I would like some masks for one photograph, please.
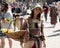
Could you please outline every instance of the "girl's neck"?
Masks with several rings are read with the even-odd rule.
[[[34,15],[34,19],[36,19],[37,15]]]

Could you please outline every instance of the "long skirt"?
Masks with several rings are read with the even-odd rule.
[[[57,23],[57,16],[51,16],[51,24],[54,25]]]
[[[31,47],[34,48],[42,48],[42,41],[40,39],[39,42],[35,41],[33,46]]]

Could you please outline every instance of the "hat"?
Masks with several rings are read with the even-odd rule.
[[[37,3],[38,4],[35,4],[31,6],[31,10],[32,10],[38,7],[41,9],[42,9],[42,6],[41,5]]]
[[[42,14],[43,10],[42,6],[38,3],[36,4],[34,4],[31,9],[32,10],[36,9],[34,8],[39,8],[40,14],[41,12]]]

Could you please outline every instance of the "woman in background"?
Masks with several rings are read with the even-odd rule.
[[[56,2],[51,3],[53,4],[50,9],[50,14],[51,20],[51,24],[54,25],[53,27],[55,27],[55,26],[57,22],[57,17],[58,13],[57,10],[58,12]]]

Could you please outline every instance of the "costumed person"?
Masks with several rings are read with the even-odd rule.
[[[44,24],[43,26],[43,20],[41,19],[41,15],[43,11],[42,7],[40,7],[42,6],[38,4],[34,4],[31,8],[32,11],[30,16],[27,20],[29,28],[30,38],[30,39],[34,40],[34,46],[33,44],[32,48],[42,48],[42,46],[43,45],[43,47],[46,47],[44,34],[43,29]],[[42,43],[43,43],[43,44],[42,44]]]
[[[32,47],[34,44],[34,40],[32,40],[30,39],[29,30],[29,26],[27,21],[28,17],[26,19],[24,16],[20,16],[19,21],[20,19],[20,31],[25,32],[19,37],[20,41],[20,46],[21,44],[22,48],[32,48]],[[31,10],[28,11],[30,12],[26,12],[29,14],[31,13]]]
[[[44,13],[45,21],[47,22],[48,13],[49,9],[49,7],[46,1],[45,4],[43,6]]]
[[[34,41],[32,40],[30,40],[29,30],[28,27],[28,23],[26,19],[22,16],[20,16],[20,23],[21,27],[20,25],[20,30],[24,30],[22,31],[26,30],[26,32],[21,35],[23,36],[20,36],[20,42],[22,46],[22,48],[32,48],[32,47],[34,43]]]
[[[57,11],[57,6],[54,1],[52,5],[50,8],[50,14],[51,20],[51,24],[54,25],[53,27],[55,27],[55,26],[57,22],[57,18],[58,12],[57,13],[58,9]]]
[[[1,24],[0,24],[1,25],[1,31],[0,32],[1,32],[1,48],[4,48],[5,47],[5,37],[7,37],[9,42],[9,48],[12,48],[12,41],[11,38],[8,35],[5,34],[5,32],[7,32],[7,29],[12,29],[13,30],[15,28],[13,27],[13,23],[10,24],[10,22],[13,18],[12,14],[10,12],[8,12],[8,4],[6,2],[1,2],[1,14],[0,15],[1,15],[0,22]],[[10,24],[10,25],[9,24]]]
[[[13,2],[13,6],[11,12],[12,10],[14,20],[15,18],[19,18],[20,15],[22,15],[22,11],[19,7],[19,4],[17,2]],[[16,25],[18,29],[20,28],[20,26],[19,28],[20,24],[19,20],[15,20],[14,22],[16,22]],[[18,27],[18,25],[19,25],[19,26]],[[15,28],[15,27],[14,26],[14,28]]]

